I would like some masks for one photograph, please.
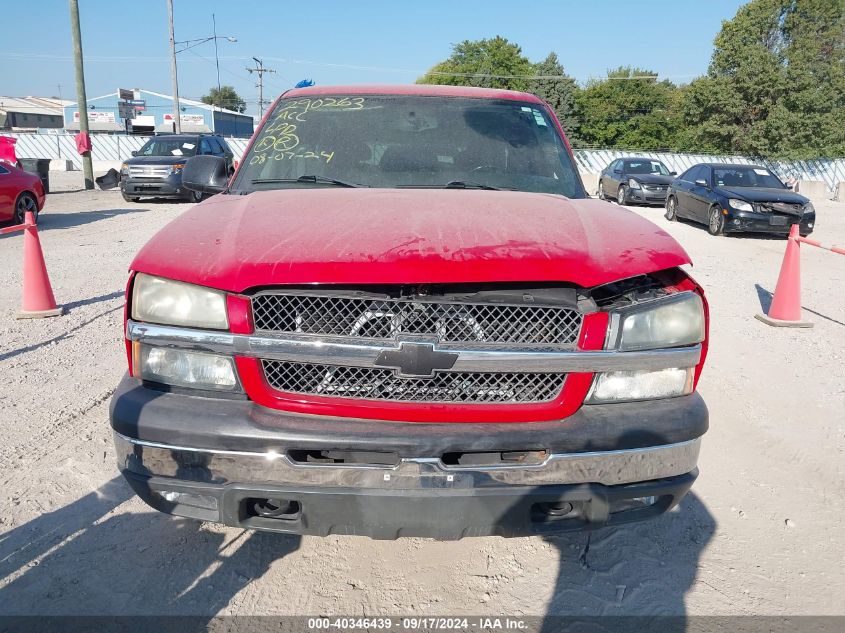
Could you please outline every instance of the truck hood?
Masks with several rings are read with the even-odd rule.
[[[599,200],[578,200],[550,194],[473,190],[303,188],[257,192],[244,196],[221,194],[193,207],[156,234],[142,249],[130,267],[134,270],[234,292],[265,286],[289,284],[377,284],[555,281],[588,287],[689,263],[689,256],[669,234],[634,213]]]

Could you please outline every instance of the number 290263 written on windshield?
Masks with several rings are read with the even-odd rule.
[[[284,105],[276,112],[265,130],[265,135],[256,145],[254,154],[250,159],[250,164],[262,164],[269,160],[281,160],[299,158],[306,159],[310,158],[323,159],[327,164],[334,157],[335,151],[305,151],[299,152],[295,151],[299,143],[296,122],[304,122],[309,112],[327,108],[335,108],[346,111],[363,110],[365,106],[363,97],[349,97],[337,98],[327,97],[319,99],[298,99]]]

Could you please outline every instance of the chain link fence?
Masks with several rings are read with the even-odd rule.
[[[660,160],[671,170],[679,174],[695,164],[708,162],[719,163],[753,164],[767,167],[784,181],[792,175],[799,180],[824,182],[830,194],[835,192],[838,183],[845,182],[845,158],[817,159],[802,161],[783,161],[752,158],[741,156],[662,152],[591,149],[575,149],[574,154],[580,172],[599,174],[612,160],[627,157],[643,157]]]
[[[647,157],[660,160],[671,170],[681,173],[694,164],[705,162],[760,164],[770,169],[784,180],[791,176],[804,181],[812,180],[825,182],[829,192],[834,193],[839,182],[845,182],[845,158],[824,158],[802,161],[783,161],[758,159],[741,156],[642,151],[629,151],[606,149],[575,149],[574,154],[580,172],[599,174],[613,159],[629,156]],[[52,134],[27,134],[13,133],[7,135],[18,139],[16,150],[18,158],[44,158],[70,161],[75,169],[81,169],[81,158],[77,152],[73,134],[64,133]],[[133,150],[137,150],[151,137],[118,135],[93,135],[92,159],[96,161],[120,161],[130,157]],[[248,139],[232,138],[226,139],[238,160],[244,154]]]

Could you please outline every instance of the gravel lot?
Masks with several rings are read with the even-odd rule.
[[[0,592],[0,614],[527,614],[845,614],[845,489],[845,257],[802,246],[805,317],[815,322],[813,330],[771,329],[752,318],[774,289],[785,241],[752,237],[712,238],[702,226],[666,222],[660,209],[633,209],[675,235],[695,260],[693,275],[707,288],[712,312],[711,353],[700,388],[711,410],[711,429],[702,448],[701,477],[679,510],[652,522],[594,533],[587,553],[585,535],[515,539],[485,538],[446,543],[417,539],[381,542],[358,537],[300,538],[254,533],[160,515],[135,499],[116,471],[108,421],[108,400],[125,367],[121,330],[122,296],[128,266],[138,247],[189,205],[160,202],[125,203],[117,192],[80,192],[81,175],[50,174],[59,192],[50,195],[39,229],[56,297],[68,310],[60,319],[15,321],[20,299],[21,236],[0,236]],[[819,203],[817,237],[825,244],[845,244],[845,203]]]

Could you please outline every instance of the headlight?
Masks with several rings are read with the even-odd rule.
[[[617,371],[597,374],[588,397],[588,403],[603,403],[642,400],[675,397],[692,393],[694,382],[694,368],[674,368],[655,371]]]
[[[745,201],[737,199],[729,199],[728,202],[729,206],[735,209],[740,211],[744,211],[753,212],[754,210],[753,206],[749,203]]]
[[[187,326],[215,329],[229,329],[226,302],[226,296],[224,292],[203,287],[144,274],[139,274],[135,276],[132,298],[132,317],[137,320],[160,324]]]
[[[628,184],[629,188],[634,189],[640,189],[640,183],[635,180],[633,178],[629,179]]]
[[[129,170],[128,164],[126,163],[122,163],[121,166],[120,170],[121,174],[127,174]]]
[[[134,375],[142,379],[177,386],[213,390],[234,391],[239,389],[232,358],[213,354],[190,352],[180,350],[150,346],[136,342],[133,347],[134,367]]]
[[[804,206],[803,208],[803,212],[806,213],[814,213],[815,211],[813,204],[811,202],[807,202]]]
[[[185,165],[183,164],[173,164],[171,168],[171,173],[174,174],[179,172],[183,169]]]
[[[609,346],[624,351],[639,350],[690,345],[702,342],[705,337],[705,323],[703,303],[699,295],[692,292],[684,292],[661,299],[640,304],[620,311],[613,316],[619,318],[617,340],[611,341]]]

